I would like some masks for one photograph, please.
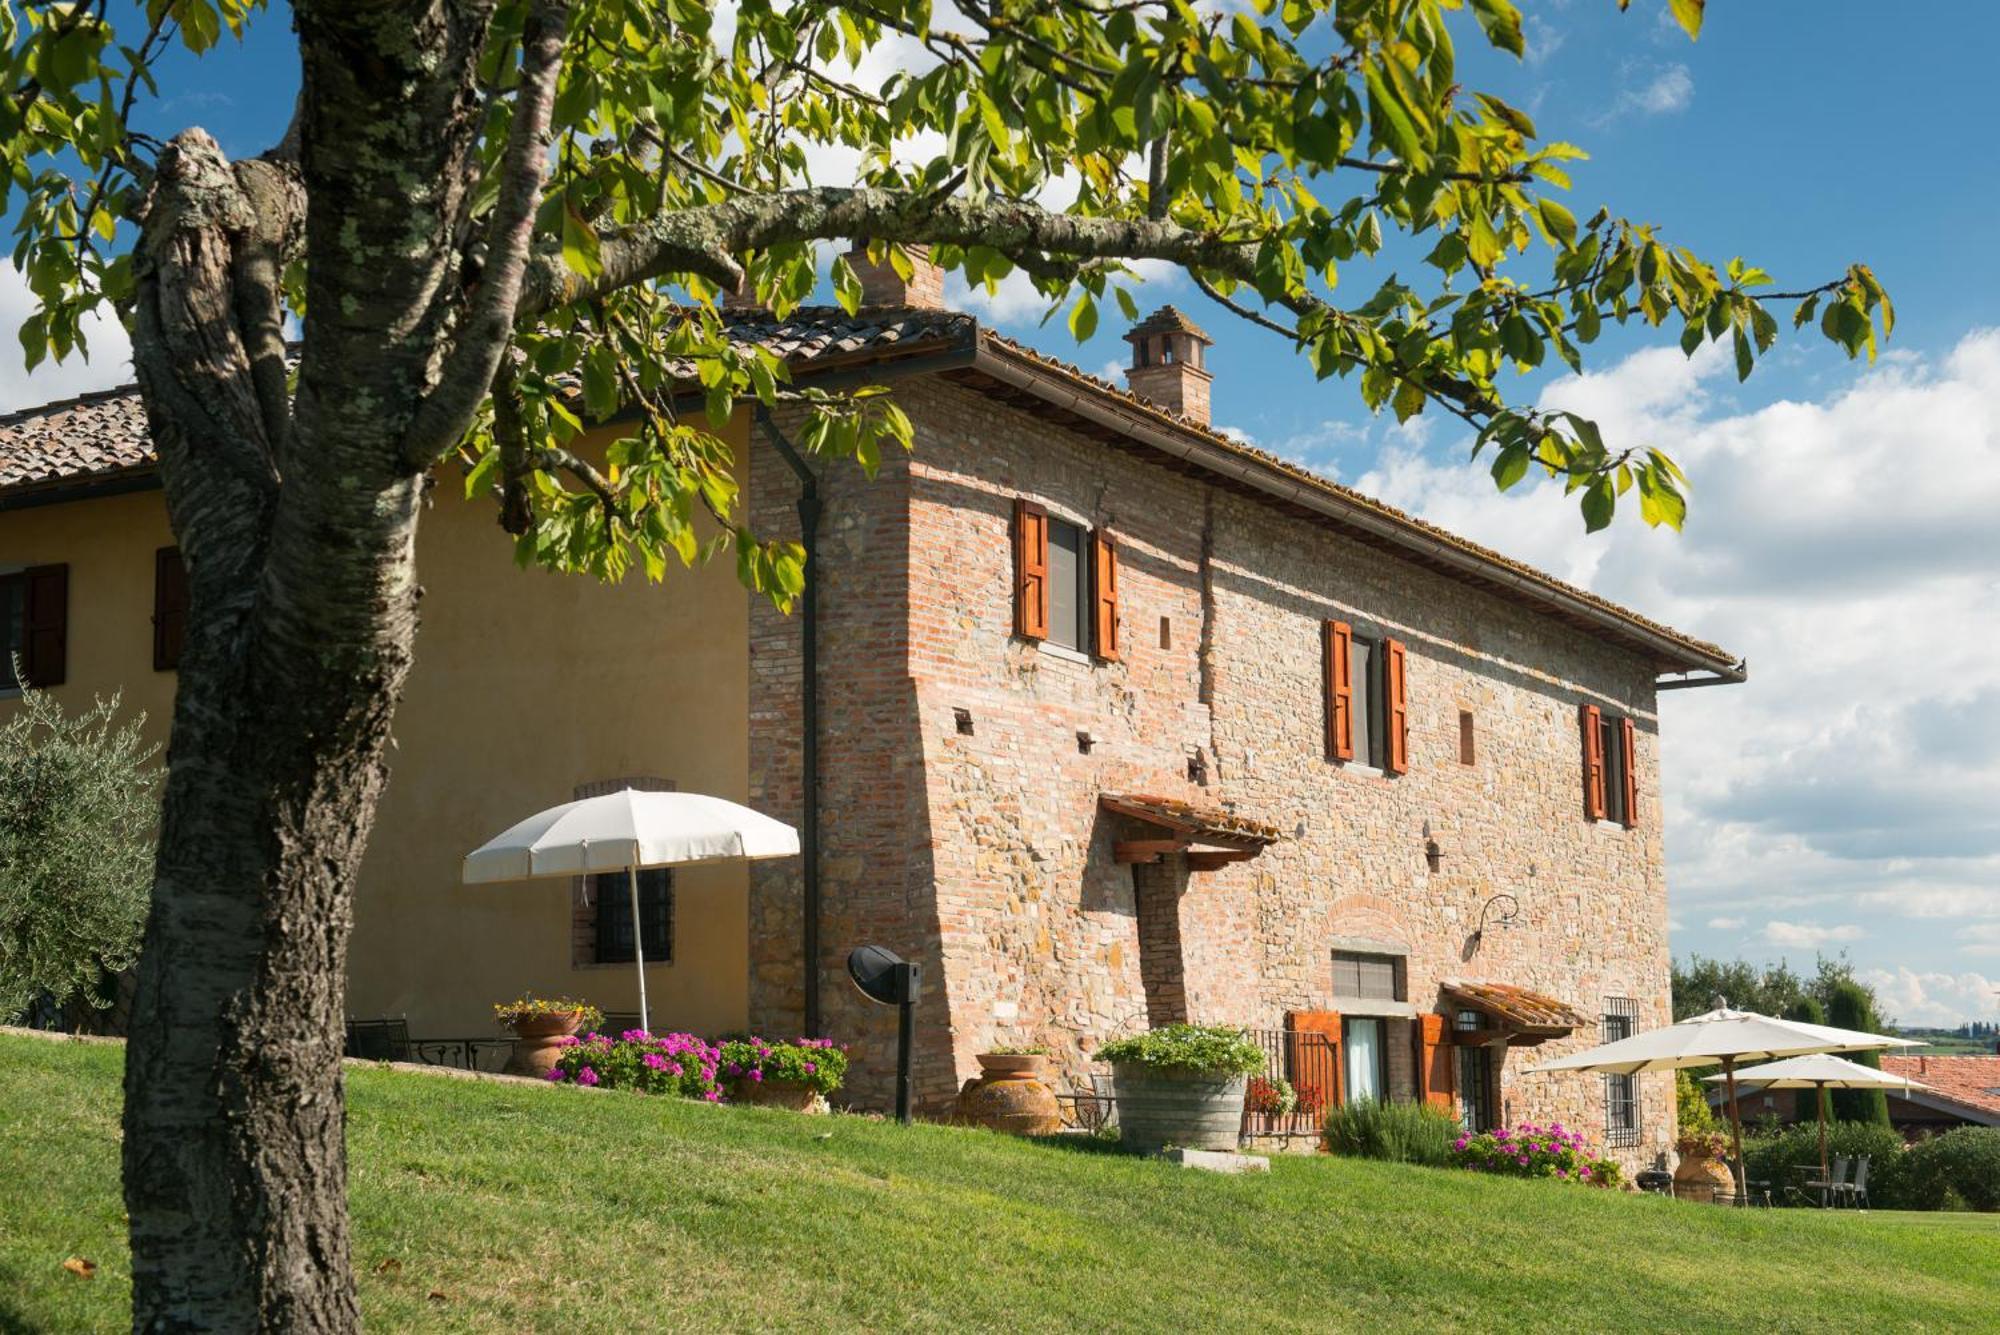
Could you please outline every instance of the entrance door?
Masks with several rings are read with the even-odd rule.
[[[1355,1017],[1344,1020],[1343,1048],[1345,1059],[1345,1098],[1348,1103],[1370,1100],[1379,1103],[1384,1101],[1386,1088],[1386,1049],[1383,1039],[1383,1023],[1379,1018]]]
[[[1492,1050],[1485,1046],[1464,1046],[1456,1049],[1458,1085],[1459,1116],[1466,1129],[1475,1133],[1494,1129],[1492,1092]]]

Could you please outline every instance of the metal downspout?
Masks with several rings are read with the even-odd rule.
[[[817,538],[822,510],[817,475],[777,427],[766,407],[760,403],[755,410],[758,423],[801,484],[796,505],[805,555],[801,613],[802,651],[802,779],[801,845],[802,871],[803,1033],[808,1037],[821,1037],[820,938],[821,905],[819,851],[819,759],[817,625]]]

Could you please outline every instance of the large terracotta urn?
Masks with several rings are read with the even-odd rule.
[[[1679,1151],[1679,1161],[1674,1174],[1675,1195],[1700,1199],[1734,1195],[1736,1188],[1733,1174],[1724,1156],[1699,1143],[1683,1144]]]
[[[516,1035],[514,1046],[503,1073],[522,1076],[543,1077],[555,1066],[563,1046],[562,1039],[575,1034],[582,1025],[584,1010],[519,1016],[508,1025]]]
[[[1046,1081],[1048,1058],[1040,1054],[979,1054],[983,1075],[964,1084],[954,1106],[952,1120],[963,1125],[981,1126],[1011,1134],[1027,1136],[1054,1135],[1062,1130],[1061,1110],[1054,1091]]]

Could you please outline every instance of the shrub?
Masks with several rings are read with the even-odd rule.
[[[1441,1167],[1453,1163],[1453,1145],[1461,1130],[1456,1117],[1420,1103],[1381,1103],[1365,1100],[1335,1108],[1327,1114],[1324,1130],[1326,1148],[1332,1153],[1395,1162]]]
[[[773,1043],[754,1037],[723,1042],[717,1053],[717,1070],[720,1077],[755,1082],[788,1082],[828,1095],[841,1086],[849,1062],[846,1053],[829,1039],[800,1039],[795,1042]]]
[[[1908,1151],[1902,1203],[1906,1208],[1935,1209],[1967,1208],[1979,1211],[2000,1211],[2000,1127],[1961,1127],[1919,1142]]]
[[[0,728],[0,1024],[41,1000],[59,1008],[80,999],[101,1010],[111,999],[102,993],[106,979],[130,966],[138,956],[149,901],[159,770],[152,764],[158,748],[141,743],[142,716],[119,724],[117,696],[68,717],[46,693],[26,688],[17,715]]]
[[[1264,1069],[1265,1053],[1237,1027],[1175,1024],[1105,1044],[1097,1053],[1098,1060],[1115,1064],[1135,1064],[1157,1070],[1218,1076],[1246,1075]]]
[[[1050,1056],[1049,1046],[1038,1044],[1021,1045],[1007,1044],[998,1044],[985,1050],[986,1055],[1005,1056]]]
[[[1452,1162],[1469,1169],[1508,1176],[1551,1179],[1582,1184],[1615,1185],[1622,1175],[1614,1162],[1595,1156],[1585,1138],[1555,1122],[1544,1126],[1532,1123],[1477,1134],[1461,1133],[1451,1142]]]
[[[1884,1208],[1909,1208],[1909,1167],[1902,1139],[1893,1129],[1868,1124],[1835,1122],[1828,1125],[1828,1158],[1870,1156],[1869,1191],[1872,1205]],[[1744,1148],[1747,1179],[1769,1182],[1774,1203],[1788,1205],[1809,1203],[1789,1189],[1816,1175],[1821,1161],[1817,1126],[1799,1124],[1773,1136],[1746,1137]]]
[[[1700,1084],[1690,1070],[1676,1070],[1675,1075],[1676,1109],[1679,1131],[1682,1136],[1697,1136],[1712,1133],[1717,1130],[1716,1120]]]
[[[641,1093],[670,1095],[716,1102],[722,1098],[717,1079],[718,1049],[695,1035],[680,1033],[654,1036],[636,1028],[617,1038],[597,1033],[568,1037],[548,1078],[551,1082],[634,1090]]]

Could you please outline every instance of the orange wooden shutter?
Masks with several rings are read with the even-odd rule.
[[[1119,571],[1116,540],[1110,532],[1098,528],[1092,536],[1093,641],[1097,657],[1107,661],[1119,661]]]
[[[166,547],[156,553],[153,668],[157,671],[173,670],[177,668],[185,639],[189,602],[189,590],[185,566],[177,547]]]
[[[1025,638],[1038,640],[1046,638],[1048,631],[1048,523],[1046,510],[1040,504],[1018,497],[1015,503],[1015,584],[1014,597],[1016,633]]]
[[[1351,667],[1352,631],[1346,622],[1328,621],[1323,624],[1325,693],[1325,713],[1328,753],[1331,758],[1345,761],[1354,758]]]
[[[1635,724],[1629,717],[1620,722],[1621,767],[1624,789],[1624,813],[1623,824],[1629,829],[1637,826],[1637,799],[1638,787],[1636,765]]]
[[[1388,773],[1401,774],[1407,770],[1407,711],[1405,673],[1405,647],[1399,640],[1387,639],[1384,643],[1386,697],[1387,703],[1387,754],[1384,768]]]
[[[1600,724],[1601,714],[1598,707],[1585,703],[1580,709],[1583,750],[1583,778],[1585,811],[1588,819],[1601,820],[1605,815],[1606,798],[1603,749]]]
[[[23,572],[25,587],[24,639],[22,657],[26,680],[32,687],[45,688],[62,684],[66,676],[67,600],[68,565],[51,565],[31,568]]]
[[[1446,1029],[1444,1016],[1433,1013],[1420,1016],[1414,1026],[1417,1051],[1418,1096],[1420,1101],[1447,1113],[1454,1112],[1453,1069],[1453,1052]]]

